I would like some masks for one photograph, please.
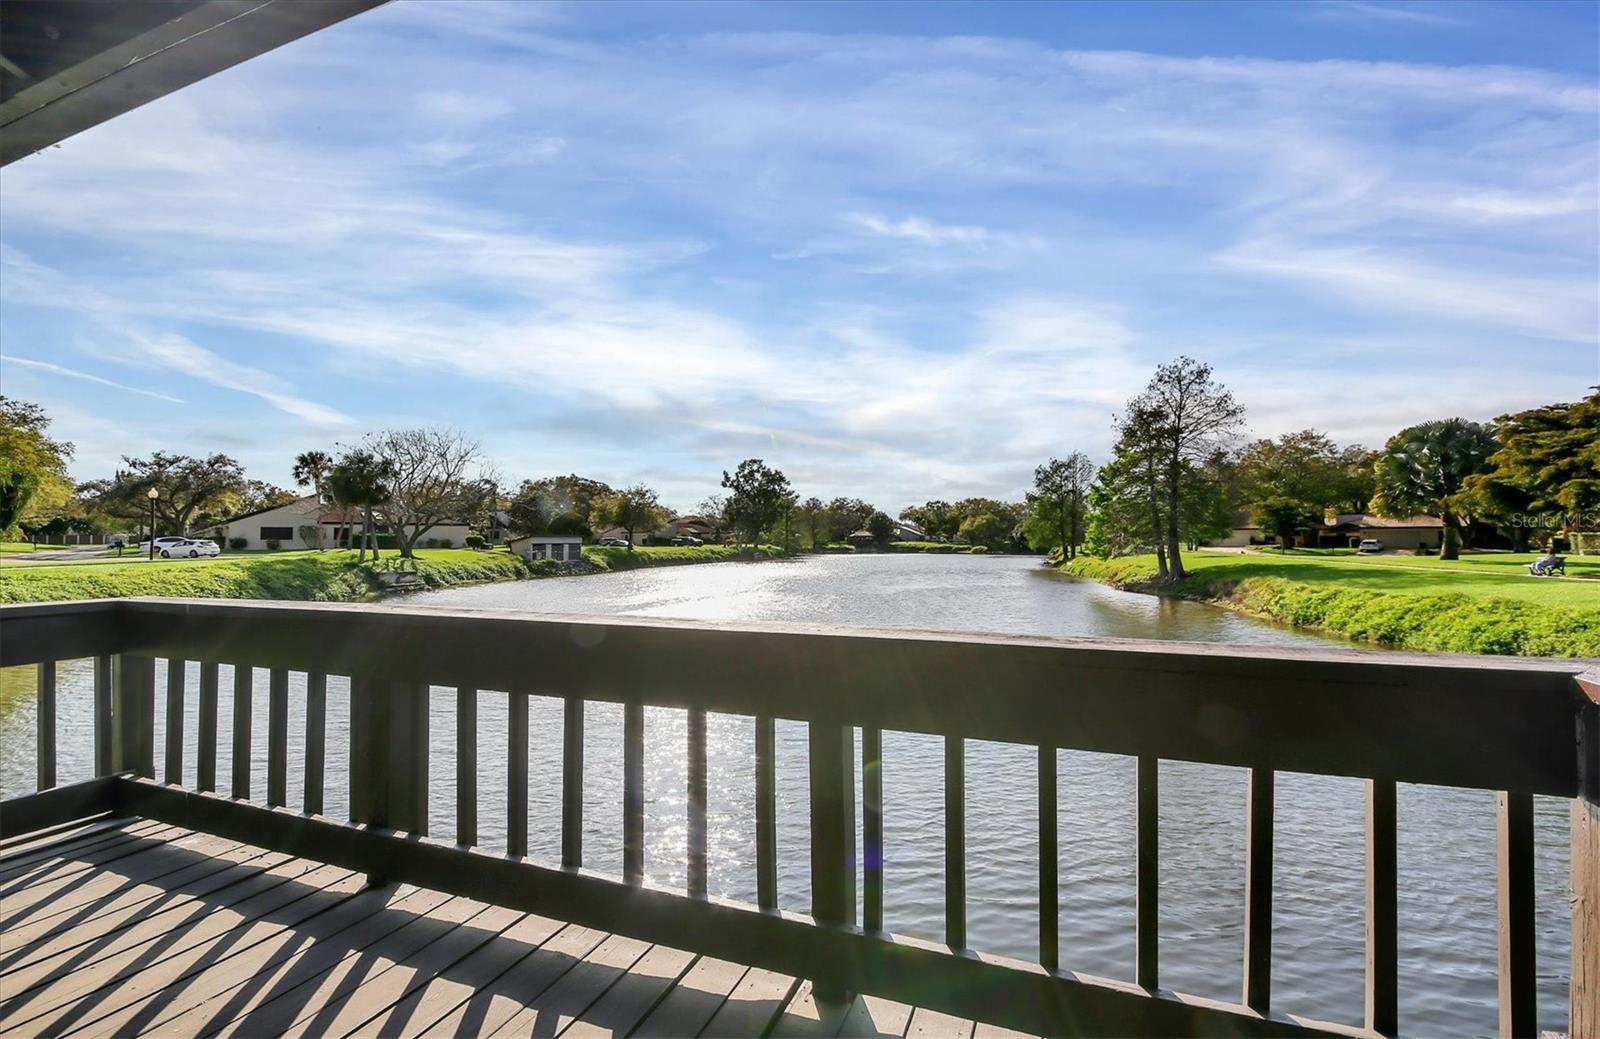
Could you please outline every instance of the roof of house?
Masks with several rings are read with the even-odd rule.
[[[1442,529],[1443,523],[1437,516],[1425,515],[1418,515],[1407,517],[1387,517],[1362,513],[1349,513],[1336,516],[1331,526],[1342,526],[1349,525],[1361,527],[1395,529],[1416,529],[1423,528]]]
[[[581,543],[583,539],[581,535],[532,534],[509,539],[507,544],[512,545],[522,542],[530,541],[571,543],[575,541]]]
[[[231,518],[216,525],[216,527],[222,527],[271,512],[297,505],[304,505],[316,501],[316,494],[304,496],[293,501],[260,509]]]

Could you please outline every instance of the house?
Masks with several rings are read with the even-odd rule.
[[[926,541],[931,540],[923,529],[915,524],[905,520],[896,520],[892,526],[891,535],[891,540],[900,541]]]
[[[1261,544],[1270,540],[1260,526],[1254,523],[1248,511],[1240,511],[1233,514],[1230,532],[1226,537],[1209,541],[1208,545],[1214,547],[1245,547],[1256,544]]]
[[[876,536],[870,531],[863,528],[850,533],[847,537],[848,542],[854,547],[858,549],[875,547],[878,543]]]
[[[362,517],[359,510],[324,507],[313,493],[283,505],[236,517],[202,532],[227,541],[243,539],[245,550],[264,550],[273,542],[281,549],[299,549],[346,546],[361,530]],[[469,525],[461,521],[445,521],[428,528],[418,539],[417,544],[426,547],[429,540],[436,540],[439,546],[462,547],[469,532]],[[320,544],[315,533],[308,541],[306,527],[321,532]],[[388,528],[380,525],[375,529],[380,533],[388,533]]]
[[[511,539],[508,543],[509,551],[526,559],[552,559],[566,561],[576,561],[582,558],[581,554],[583,539],[580,535],[564,535],[538,534]]]
[[[1335,516],[1317,532],[1315,544],[1319,547],[1357,547],[1362,540],[1375,539],[1381,542],[1384,548],[1410,550],[1421,549],[1436,550],[1440,547],[1443,536],[1443,522],[1436,516],[1385,517],[1362,513],[1346,513]]]

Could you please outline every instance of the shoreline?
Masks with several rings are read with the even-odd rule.
[[[1047,566],[1069,576],[1094,581],[1122,591],[1203,603],[1257,619],[1364,645],[1415,651],[1560,658],[1600,657],[1600,608],[1555,606],[1496,596],[1475,597],[1459,593],[1429,594],[1344,588],[1270,576],[1237,576],[1223,572],[1193,571],[1177,586],[1158,584],[1153,563],[1144,566],[1140,557],[1105,560],[1081,555],[1070,562],[1046,561]]]

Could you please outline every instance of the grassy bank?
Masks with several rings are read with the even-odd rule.
[[[604,571],[621,571],[647,567],[776,558],[783,554],[777,546],[747,546],[737,549],[723,545],[701,546],[668,546],[639,548],[588,546],[583,549],[584,560]]]
[[[988,552],[987,546],[927,541],[896,541],[889,544],[886,550],[893,551],[944,554],[984,554]]]
[[[1192,573],[1179,586],[1162,592],[1215,603],[1263,618],[1375,644],[1415,650],[1537,656],[1600,656],[1600,582],[1577,575],[1600,572],[1600,565],[1569,562],[1570,578],[1531,578],[1522,567],[1533,556],[1467,556],[1455,562],[1426,558],[1194,553],[1184,559]],[[1154,591],[1155,557],[1148,555],[1106,560],[1083,557],[1061,566],[1064,572],[1133,590]]]
[[[583,564],[564,564],[551,560],[526,561],[507,552],[458,549],[421,549],[411,562],[388,553],[375,562],[357,563],[354,550],[294,551],[234,554],[208,559],[98,561],[38,566],[9,566],[0,571],[0,603],[142,596],[197,598],[275,599],[302,601],[360,601],[378,596],[383,590],[380,574],[387,570],[415,570],[425,587],[433,589],[480,583],[621,570],[645,566],[714,562],[737,558],[733,550],[719,546],[699,548],[643,548],[636,550],[585,547]],[[760,549],[758,558],[777,554],[776,549]]]

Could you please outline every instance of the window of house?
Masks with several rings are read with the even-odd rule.
[[[260,540],[270,540],[287,541],[294,539],[294,529],[290,527],[272,527],[262,526],[260,530]]]

